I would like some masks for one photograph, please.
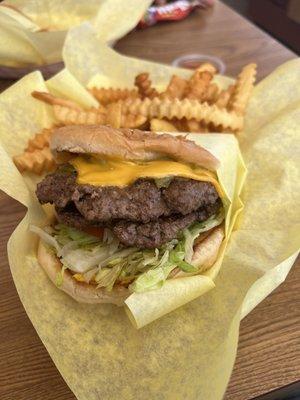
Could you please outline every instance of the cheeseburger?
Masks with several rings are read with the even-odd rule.
[[[37,186],[36,195],[41,204],[53,204],[54,218],[44,228],[32,226],[31,230],[39,235],[38,260],[52,281],[60,288],[78,301],[89,303],[106,302],[120,304],[133,292],[141,292],[160,288],[167,279],[180,279],[185,276],[201,273],[211,267],[217,259],[219,249],[224,237],[223,225],[224,215],[222,192],[215,173],[219,162],[210,152],[181,136],[163,134],[90,125],[86,126],[69,126],[56,129],[52,134],[50,146],[58,165],[57,170],[46,176]]]

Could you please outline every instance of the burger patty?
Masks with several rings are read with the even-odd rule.
[[[132,222],[120,221],[113,227],[113,231],[120,241],[127,246],[132,246],[140,248],[157,248],[175,238],[178,236],[179,232],[197,220],[197,212],[194,212],[187,215],[176,215],[169,217],[162,217],[155,221],[144,224],[140,224]]]
[[[159,190],[153,181],[141,180],[125,188],[113,187],[98,187],[87,185],[77,185],[73,193],[72,199],[78,210],[86,219],[90,221],[107,222],[116,219],[128,219],[134,221],[146,222],[157,219],[160,215],[168,215],[170,211],[165,202]]]
[[[63,165],[57,169],[54,173],[47,175],[41,182],[37,184],[36,194],[41,204],[51,203],[58,207],[62,208],[66,206],[71,200],[74,191],[76,186],[76,171],[73,169],[68,167],[68,165]]]
[[[215,203],[219,197],[215,187],[209,182],[203,182],[190,179],[180,178],[174,178],[166,189],[162,189],[162,196],[169,209],[174,213],[179,213],[186,215],[198,209]]]
[[[218,211],[221,205],[221,201],[219,198],[215,203],[198,210],[185,215],[181,215],[179,214],[168,217],[162,217],[154,221],[143,224],[125,221],[121,221],[115,224],[113,228],[113,231],[120,241],[127,246],[134,246],[140,248],[148,248],[150,249],[159,247],[163,244],[168,242],[173,239],[178,237],[179,233],[184,229],[196,221],[200,222],[205,220]]]
[[[130,185],[123,188],[112,186],[105,187],[76,184],[76,172],[71,166],[65,165],[46,177],[38,184],[36,193],[40,203],[51,203],[55,205],[58,219],[61,223],[81,229],[90,226],[107,226],[111,228],[122,243],[128,246],[136,246],[142,248],[151,248],[158,247],[170,240],[177,237],[178,233],[195,221],[202,221],[218,211],[222,204],[215,188],[210,182],[202,182],[190,179],[176,178],[172,179],[168,186],[164,188],[158,188],[153,179],[141,179]]]
[[[158,188],[153,179],[141,179],[130,185],[124,188],[113,186],[104,187],[88,185],[76,184],[76,172],[62,167],[52,174],[45,177],[43,181],[38,184],[36,193],[39,200],[42,204],[47,203],[55,204],[58,208],[63,208],[70,204],[74,203],[77,209],[87,220],[95,222],[107,222],[113,219],[124,219],[132,221],[145,223],[156,219],[161,216],[167,216],[178,213],[186,215],[200,208],[213,203],[219,198],[218,194],[213,185],[209,182],[203,182],[182,178],[174,178],[167,188]]]
[[[132,246],[140,248],[148,248],[150,249],[158,247],[171,240],[178,237],[178,234],[185,228],[197,221],[200,222],[204,221],[219,210],[222,204],[220,198],[217,201],[198,210],[186,215],[176,214],[169,217],[159,217],[157,220],[146,223],[138,223],[124,220],[114,221],[114,223],[105,224],[105,226],[111,228],[120,242],[127,246]],[[62,209],[56,207],[56,212],[58,221],[66,225],[80,229],[84,229],[90,226],[96,226],[103,227],[103,224],[95,222],[92,223],[84,218],[74,206],[68,206]]]
[[[56,215],[59,222],[65,225],[79,229],[79,230],[88,228],[89,227],[93,224],[85,219],[78,211],[74,205],[69,205],[64,208],[55,207]]]

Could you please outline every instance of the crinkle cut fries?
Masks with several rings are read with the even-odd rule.
[[[216,70],[213,65],[206,63],[195,70],[188,80],[174,74],[163,92],[159,92],[152,84],[149,73],[144,72],[136,76],[134,83],[137,88],[99,88],[95,87],[88,89],[100,105],[96,108],[85,109],[75,102],[71,100],[56,97],[49,93],[33,91],[32,96],[39,100],[51,105],[57,122],[56,126],[97,124],[104,125],[109,125],[115,128],[132,128],[149,129],[153,131],[206,133],[207,132],[229,132],[237,134],[243,130],[245,110],[255,82],[256,74],[256,63],[249,64],[244,67],[233,84],[222,90],[214,81]],[[44,129],[29,140],[27,147],[22,154],[14,157],[15,166],[22,172],[26,171],[38,174],[50,171],[56,166],[49,148],[49,139],[54,127]]]

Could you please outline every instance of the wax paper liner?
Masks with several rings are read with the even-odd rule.
[[[198,135],[188,135],[188,137],[210,150],[220,160],[221,165],[217,172],[219,180],[223,188],[224,194],[224,202],[226,210],[225,227],[226,240],[222,244],[217,261],[211,269],[204,275],[171,280],[159,290],[131,295],[126,301],[127,311],[135,325],[139,328],[206,292],[214,287],[213,280],[219,270],[233,225],[236,216],[242,208],[237,188],[239,184],[238,173],[245,174],[245,169],[240,154],[237,142],[233,135],[224,135],[216,134]],[[0,118],[3,127],[2,142],[8,154],[12,155],[24,148],[24,139],[30,137],[31,126],[41,123],[41,127],[33,129],[34,133],[43,126],[49,126],[53,120],[52,108],[32,98],[31,91],[36,90],[49,90],[54,94],[72,99],[79,102],[83,107],[95,106],[95,100],[68,71],[64,70],[46,83],[43,80],[39,72],[30,74],[2,95],[3,108]],[[33,204],[41,210],[34,193],[37,179],[27,174],[24,179],[30,194],[29,200],[35,200]],[[20,132],[21,137],[18,142],[21,146],[20,150],[16,143],[11,141],[11,131]],[[13,195],[7,185],[4,176],[4,190]],[[15,105],[17,105],[19,114],[15,113]],[[23,200],[18,192],[19,200]],[[36,213],[33,208],[30,213]],[[14,178],[8,181],[13,182]]]
[[[1,3],[0,8],[0,65],[8,67],[22,67],[34,65],[54,64],[62,60],[62,48],[68,29],[88,20],[93,24],[98,36],[107,42],[112,43],[134,28],[150,4],[151,0],[100,0],[81,1],[77,0],[42,0],[38,1],[32,0],[8,0]]]
[[[76,303],[55,288],[41,271],[35,260],[34,254],[27,256],[27,264],[21,259],[32,252],[33,245],[27,231],[28,221],[38,223],[43,220],[43,215],[33,213],[32,209],[38,209],[27,185],[16,171],[9,156],[18,153],[24,146],[27,138],[40,127],[51,123],[52,116],[46,106],[35,103],[36,115],[31,113],[30,126],[23,126],[24,115],[31,112],[31,106],[21,100],[34,88],[44,90],[44,83],[38,74],[23,79],[17,90],[11,88],[0,97],[1,106],[1,136],[8,137],[4,142],[5,151],[1,156],[1,188],[30,207],[28,213],[9,241],[8,252],[13,275],[21,299],[30,318],[53,360],[64,378],[79,400],[108,399],[199,399],[218,400],[222,398],[230,375],[235,357],[241,311],[245,314],[282,281],[290,269],[299,247],[299,172],[296,145],[300,115],[299,110],[300,92],[299,59],[283,65],[256,87],[247,111],[246,128],[240,139],[249,172],[244,196],[245,206],[243,217],[239,222],[239,229],[233,232],[221,269],[215,280],[215,288],[204,295],[138,330],[134,328],[122,309],[111,306],[88,306]],[[171,69],[140,61],[140,71],[149,70],[158,78],[169,76]],[[70,39],[68,46],[74,46],[77,61],[82,65],[78,52],[82,51],[83,59],[94,68],[93,73],[101,75],[102,67],[97,71],[95,62],[87,59],[79,39],[73,45]],[[241,206],[237,194],[241,189],[244,174],[237,174],[232,210]],[[67,64],[72,66],[72,72],[76,75],[75,64],[69,47]],[[129,74],[126,66],[119,77],[112,76],[116,84]],[[99,46],[88,57],[94,59],[101,45],[94,41]],[[19,103],[14,114],[9,112],[15,102]],[[7,134],[11,122],[16,129]],[[138,62],[132,59],[132,65],[136,68]],[[110,60],[102,59],[102,63],[108,64]],[[20,99],[10,100],[16,95]],[[26,109],[22,110],[23,102]]]

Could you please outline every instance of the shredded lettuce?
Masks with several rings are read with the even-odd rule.
[[[56,285],[57,287],[61,287],[63,283],[63,281],[64,273],[67,268],[65,265],[63,265],[60,272],[57,273],[56,278]]]
[[[47,244],[52,247],[57,251],[59,252],[60,251],[60,247],[56,239],[49,233],[45,230],[33,225],[31,225],[29,229],[30,229],[30,231],[36,234]]]
[[[195,240],[200,234],[209,230],[221,224],[224,218],[224,213],[222,210],[218,215],[212,216],[203,222],[197,222],[190,227],[183,230],[183,235],[185,239],[184,251],[185,255],[184,260],[189,263],[191,262],[194,253],[193,249]]]
[[[114,284],[120,273],[122,268],[122,264],[119,263],[109,268],[101,268],[97,274],[95,278],[95,280],[97,283],[97,287],[106,287],[108,291],[109,290],[112,290]]]
[[[83,279],[86,283],[90,283],[90,282],[95,276],[98,271],[98,266],[95,267],[85,273],[81,275],[83,278]]]
[[[99,267],[102,267],[108,265],[114,265],[116,264],[116,260],[118,262],[121,262],[117,260],[123,261],[124,257],[125,258],[136,251],[138,249],[134,248],[124,248],[123,250],[116,252],[112,255],[108,257],[99,263],[98,264]]]
[[[108,250],[105,246],[97,245],[92,250],[80,248],[76,248],[71,250],[66,254],[61,257],[63,264],[73,271],[77,273],[85,273],[94,266],[99,264],[108,257]]]
[[[170,256],[169,258],[171,263],[172,263],[185,272],[197,272],[197,268],[185,261],[184,262],[185,257],[184,246],[182,242],[179,242],[175,249],[170,252]]]
[[[129,287],[133,292],[143,292],[160,288],[163,285],[171,271],[177,266],[172,264],[168,262],[163,266],[151,269],[138,277]]]
[[[100,240],[94,236],[62,224],[59,224],[55,226],[55,235],[57,239],[58,242],[62,245],[66,245],[71,242],[76,242],[78,246],[82,246],[81,247],[95,244]]]
[[[62,271],[58,274],[56,283],[59,287],[63,281],[64,269],[70,269],[74,274],[78,274],[87,283],[91,282],[110,291],[116,283],[128,286],[131,291],[142,292],[155,289],[161,287],[175,268],[190,273],[197,273],[198,269],[191,264],[194,242],[200,233],[207,231],[222,223],[225,216],[221,213],[201,223],[196,223],[184,230],[179,238],[172,240],[161,247],[151,250],[143,250],[131,247],[127,248],[123,246],[109,229],[105,229],[102,239],[70,227],[60,224],[42,229],[31,225],[30,230],[35,233],[49,246],[55,251],[63,266]]]
[[[169,250],[166,250],[163,255],[161,259],[155,268],[149,270],[141,275],[130,285],[130,289],[135,292],[142,292],[155,289],[160,288],[163,284],[172,270],[177,266],[169,261]]]

